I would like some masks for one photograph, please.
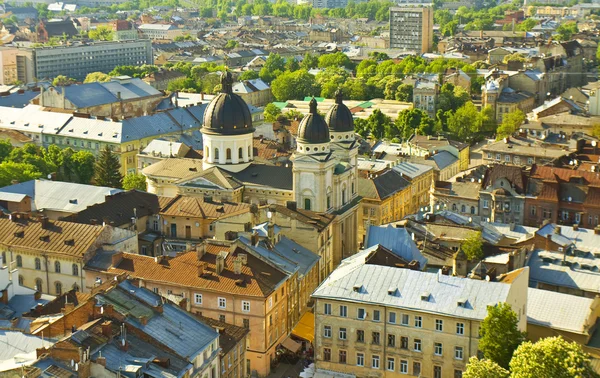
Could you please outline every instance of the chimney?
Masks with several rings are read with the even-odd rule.
[[[561,234],[561,230],[560,226],[556,225],[554,229],[554,234],[560,235]]]
[[[594,228],[594,234],[596,235],[600,235],[600,227],[598,226]]]
[[[205,263],[200,263],[198,266],[198,277],[201,277],[205,272]]]
[[[40,218],[40,222],[42,229],[48,229],[49,225],[49,220],[47,216],[41,216]]]
[[[413,260],[408,264],[408,268],[411,270],[419,271],[420,269],[420,264],[417,260]]]
[[[550,244],[552,241],[552,235],[547,233],[545,243],[545,248],[546,250],[550,250]]]
[[[121,92],[119,90],[117,93],[117,98],[120,102],[122,100],[121,96]]]
[[[1,293],[2,295],[0,299],[0,303],[7,305],[9,300],[8,295],[8,291],[7,289],[3,289]]]
[[[259,236],[257,232],[255,230],[251,235],[250,241],[252,246],[256,246],[257,245],[259,240]]]
[[[203,257],[205,253],[206,246],[205,243],[200,243],[196,245],[196,249],[197,255],[198,260],[201,260]]]
[[[443,275],[445,275],[449,276],[451,271],[450,267],[446,266],[443,266],[441,270]]]
[[[219,276],[223,271],[225,266],[225,254],[224,254],[221,252],[218,253],[216,260],[216,272]]]
[[[234,273],[237,275],[241,274],[242,264],[243,266],[242,261],[240,257],[238,257],[234,260],[233,264],[234,268]]]
[[[576,222],[574,225],[573,223],[573,231],[577,231],[579,230],[579,226]]]
[[[204,101],[204,94],[202,91],[200,95],[202,101],[203,99]]]
[[[75,306],[74,303],[66,302],[68,303],[65,303],[63,308],[61,308],[61,313],[65,314],[69,313],[73,311]]]
[[[101,356],[96,358],[96,364],[100,365],[104,367],[106,367],[106,358]]]
[[[297,209],[297,203],[294,201],[287,201],[286,204],[287,209],[294,211],[298,210]]]
[[[192,249],[192,243],[188,241],[187,243],[186,241],[186,252],[189,251],[193,250]]]
[[[112,321],[108,320],[101,324],[102,334],[103,335],[108,338],[111,338],[112,336]]]
[[[267,228],[268,238],[271,243],[275,244],[274,236],[275,238],[274,231],[274,224],[271,222],[268,223]]]
[[[122,260],[123,256],[123,252],[118,252],[114,254],[113,254],[111,258],[111,267],[113,267],[113,268],[119,265]]]
[[[41,298],[41,293],[40,291],[36,291],[34,294],[34,300],[40,300]]]

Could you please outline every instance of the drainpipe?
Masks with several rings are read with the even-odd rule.
[[[48,259],[47,255],[43,255],[44,259],[46,273],[47,285],[47,293],[49,293],[50,284],[49,279]]]

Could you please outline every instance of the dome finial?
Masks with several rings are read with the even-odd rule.
[[[343,102],[343,93],[341,89],[337,89],[335,93],[335,102],[338,104],[342,104]]]
[[[233,82],[233,78],[230,72],[226,69],[221,75],[221,84],[222,86],[221,91],[222,93],[231,94],[233,90],[232,91]]]
[[[317,102],[315,98],[313,97],[310,102],[309,105],[309,113],[312,114],[317,114]]]

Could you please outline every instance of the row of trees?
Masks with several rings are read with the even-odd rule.
[[[35,179],[53,176],[56,180],[87,184],[91,184],[116,188],[146,190],[146,185],[144,175],[130,174],[123,177],[120,172],[121,167],[118,157],[108,147],[101,152],[97,159],[93,154],[87,151],[75,151],[71,148],[62,149],[55,145],[51,145],[46,148],[37,146],[33,144],[26,144],[22,147],[13,147],[9,140],[0,140],[0,187],[9,185],[14,182],[23,182]]]
[[[479,349],[482,354],[482,358],[474,357],[470,359],[463,377],[468,378],[526,378],[549,377],[563,378],[571,377],[592,378],[598,376],[593,370],[590,364],[591,357],[583,351],[580,345],[574,342],[568,342],[561,337],[553,337],[542,339],[536,342],[525,341],[525,334],[519,330],[517,314],[512,310],[509,304],[501,303],[488,307],[488,314],[482,323],[480,329]]]

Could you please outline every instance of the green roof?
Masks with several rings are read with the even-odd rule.
[[[273,102],[273,104],[279,108],[280,109],[281,109],[285,108],[288,104],[288,102]]]
[[[314,97],[317,102],[322,102],[326,99],[323,97]],[[308,96],[304,98],[304,101],[307,102],[311,101],[313,97],[312,96]]]
[[[367,102],[364,102],[360,104],[356,105],[356,107],[360,107],[363,108],[363,109],[372,107],[375,104],[369,101],[365,101]]]

